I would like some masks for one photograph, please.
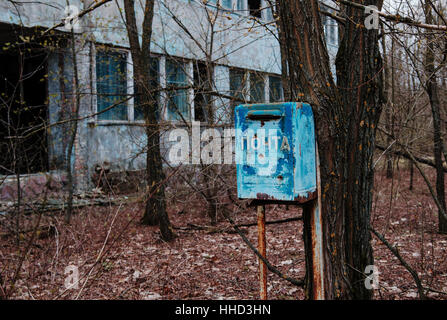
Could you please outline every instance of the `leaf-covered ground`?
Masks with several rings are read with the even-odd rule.
[[[88,207],[78,210],[69,226],[64,225],[62,213],[48,213],[42,218],[41,225],[53,224],[56,228],[49,238],[39,234],[24,260],[14,287],[10,285],[31,233],[22,234],[19,248],[15,236],[8,235],[5,226],[11,223],[7,217],[2,217],[1,229],[3,233],[0,246],[0,271],[9,298],[23,299],[258,299],[258,266],[256,257],[237,234],[233,232],[222,216],[216,229],[194,230],[189,225],[208,225],[204,202],[195,195],[189,195],[178,201],[168,200],[169,215],[178,237],[171,243],[161,242],[158,227],[142,226],[139,222],[143,208],[142,203],[125,203],[121,205]],[[373,227],[385,236],[390,243],[397,246],[401,255],[418,273],[425,287],[430,287],[429,298],[445,300],[447,289],[447,235],[437,234],[437,210],[421,177],[415,174],[414,190],[409,192],[409,173],[401,170],[392,181],[380,174],[376,174],[372,220]],[[304,276],[304,252],[301,220],[266,226],[268,260],[277,268],[291,277],[300,278]],[[418,299],[416,287],[410,274],[378,239],[372,236],[375,263],[380,273],[379,280],[380,288],[375,291],[375,299]],[[268,279],[268,299],[304,299],[303,289],[295,286],[269,272]],[[267,220],[276,220],[301,216],[301,209],[274,205],[267,208]],[[68,266],[78,267],[80,280],[77,289],[66,289],[65,283],[70,275]],[[255,208],[250,208],[233,216],[237,223],[256,222]],[[22,218],[22,228],[32,228],[37,215],[29,215]],[[257,240],[256,227],[246,227],[246,235],[255,246]]]

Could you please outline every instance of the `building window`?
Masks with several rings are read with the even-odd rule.
[[[265,101],[265,89],[264,78],[261,74],[257,73],[250,73],[250,97],[251,97],[250,101],[252,102],[256,102],[261,103]]]
[[[157,90],[159,87],[159,59],[151,56],[150,63],[150,80],[148,88],[149,91]],[[141,103],[141,97],[136,93],[134,100],[134,120],[144,120],[144,107]],[[152,107],[156,108],[157,119],[159,119],[159,98],[160,92],[151,92],[154,99],[154,103]],[[144,92],[143,92],[140,94],[149,94]]]
[[[261,0],[248,0],[248,8],[250,15],[261,19],[262,18],[261,7]]]
[[[282,86],[281,77],[275,76],[269,76],[269,92],[270,102],[277,102],[282,101]]]
[[[329,24],[330,32],[330,43],[332,44],[336,44],[336,31],[337,26],[331,18],[330,20],[330,26]]]
[[[272,4],[272,6],[268,5],[264,10],[265,18],[266,21],[272,21],[274,20],[273,16],[274,8]]]
[[[331,44],[336,45],[337,43],[337,24],[335,20],[323,14],[321,14],[321,19],[325,34],[325,36],[327,44]],[[331,12],[326,9],[322,9],[322,11],[327,12]]]
[[[209,0],[209,2],[215,4],[215,5],[218,4],[223,7],[229,9],[233,8],[232,7],[232,0]]]
[[[328,22],[328,18],[325,14],[321,14],[321,19],[324,30],[326,33],[326,30]],[[324,11],[326,10],[321,10]]]
[[[206,64],[198,61],[194,63],[193,78],[194,76],[194,115],[196,121],[206,122],[209,108],[212,108],[212,101],[210,93],[212,84],[208,78],[208,72]]]
[[[243,103],[244,99],[245,85],[245,72],[242,70],[234,69],[230,69],[229,78],[230,76],[230,93],[232,97],[238,98],[238,101],[232,100],[231,104],[233,107]]]
[[[221,0],[221,3],[223,7],[227,8],[232,9],[232,0]]]
[[[241,10],[241,11],[245,9],[245,8],[244,4],[245,0],[236,0],[236,8],[237,10]]]
[[[114,104],[126,98],[127,94],[127,57],[126,53],[115,51],[110,51],[98,50],[96,56],[96,77],[97,103],[98,119],[101,120],[127,120],[128,118],[126,102],[121,103],[107,111],[101,112],[102,111],[109,108]]]
[[[172,90],[167,90],[167,105],[168,119],[171,120],[181,121],[190,119],[190,112],[188,104],[188,90],[185,88],[184,89]],[[167,85],[168,89],[178,87],[186,87],[188,85],[186,69],[186,64],[181,62],[176,61],[171,59],[166,59],[166,77]]]

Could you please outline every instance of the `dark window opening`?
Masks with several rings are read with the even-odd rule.
[[[47,134],[46,130],[36,130],[44,125],[47,121],[47,53],[40,49],[25,49],[21,54],[17,52],[0,53],[0,116],[0,173],[9,175],[14,173],[27,174],[48,171],[48,155]]]
[[[207,111],[210,110],[212,101],[211,100],[211,96],[209,93],[211,86],[208,75],[206,64],[201,62],[194,63],[194,112],[196,121],[207,122]]]
[[[221,6],[228,9],[232,9],[232,0],[221,0],[220,2]]]
[[[251,102],[253,102],[260,103],[265,102],[265,89],[264,78],[261,74],[257,73],[250,73],[250,92]]]
[[[251,16],[257,17],[258,18],[262,18],[261,7],[261,0],[248,0],[248,8]]]
[[[112,51],[98,50],[96,55],[97,99],[98,112],[100,112],[97,119],[104,120],[127,120],[128,118],[126,102],[119,103],[120,101],[124,101],[127,96],[127,63],[126,54],[116,51]],[[119,104],[109,110],[109,108],[118,102]]]
[[[231,9],[232,7],[232,0],[211,0],[207,1],[215,5],[218,5],[227,9]]]
[[[269,94],[270,102],[278,102],[282,101],[282,82],[281,77],[275,76],[269,76]]]
[[[327,24],[328,18],[325,14],[321,14],[321,19],[323,27],[325,28]],[[324,11],[323,9],[322,11]]]
[[[232,106],[236,106],[243,103],[244,99],[245,83],[245,73],[243,70],[231,69],[230,72],[230,91],[232,96],[238,99],[239,100],[233,100],[231,103]]]
[[[170,89],[167,94],[167,111],[169,120],[178,121],[186,121],[190,120],[190,107],[188,103],[188,89],[182,89],[170,90],[174,88],[188,87],[188,82],[186,68],[186,63],[172,59],[166,59],[166,79],[167,87]]]
[[[244,10],[244,0],[237,0],[236,3],[236,8],[239,12],[240,11]]]
[[[245,100],[244,98],[245,90],[245,72],[242,70],[234,69],[230,69],[229,75],[230,85],[230,95],[238,99],[236,100],[231,100],[230,104],[231,106],[231,116],[232,122],[234,119],[234,108],[238,105],[243,104]]]
[[[331,45],[336,43],[336,25],[331,18],[329,28],[330,28],[329,35]]]
[[[159,100],[160,92],[158,91],[159,85],[159,59],[154,57],[150,59],[149,67],[150,69],[150,80],[149,84],[147,88],[149,92],[141,92],[143,93],[134,92],[135,95],[134,100],[134,120],[144,120],[144,108],[150,106],[143,106],[141,102],[141,94],[151,96],[153,100],[151,107],[155,108],[157,120],[160,120]],[[133,87],[136,88],[136,86]]]

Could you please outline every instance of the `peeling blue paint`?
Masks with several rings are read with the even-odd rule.
[[[314,120],[311,106],[304,103],[289,102],[289,103],[243,105],[238,106],[235,111],[237,178],[238,197],[244,199],[256,199],[294,201],[307,198],[316,191],[316,164]],[[264,148],[258,143],[264,139]]]

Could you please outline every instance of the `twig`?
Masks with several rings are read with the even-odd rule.
[[[121,211],[120,210],[122,206],[121,204],[116,211],[116,212],[112,220],[108,231],[102,247],[98,255],[94,264],[94,265],[98,263],[102,257],[102,255],[104,251],[104,249],[108,241],[110,233],[111,233],[112,227],[119,211]],[[86,285],[93,270],[93,268],[91,268],[89,274],[88,274],[86,279],[84,282],[82,287],[79,291],[75,299],[76,300],[78,299]]]
[[[36,223],[34,227],[34,230],[22,255],[19,261],[18,265],[11,282],[11,286],[10,290],[13,290],[15,284],[19,277],[22,266],[27,255],[28,254],[36,236],[38,227],[39,227],[43,212],[39,210],[39,215]],[[44,200],[42,204],[42,207],[44,207],[47,200],[47,190],[45,193]],[[9,294],[11,292],[8,292],[8,296]]]
[[[105,256],[108,252],[114,245],[122,236],[129,226],[134,220],[135,220],[136,216],[135,214],[131,219],[128,220],[126,224],[114,239],[112,239],[109,246],[104,252],[103,256]],[[174,171],[162,181],[159,183],[160,185],[165,183],[178,171],[181,166],[179,166],[176,170],[172,170]],[[67,289],[60,293],[56,296],[51,299],[55,300],[62,296],[69,289]],[[90,268],[89,273],[96,265],[99,261],[96,261]],[[148,196],[148,197],[152,197],[155,192],[155,188]],[[83,277],[78,280],[77,283],[85,277],[84,275]]]
[[[235,223],[225,210],[223,210],[225,218],[230,222],[232,226],[251,250],[255,253],[258,258],[262,260],[270,271],[278,276],[283,279],[284,279],[297,286],[303,287],[305,283],[304,280],[300,279],[298,280],[290,277],[284,274],[272,265],[269,262],[251,243],[248,239]]]
[[[405,147],[405,151],[408,155],[420,173],[424,179],[435,202],[438,208],[439,212],[440,216],[441,214],[447,221],[447,216],[441,204],[440,203],[438,198],[430,182],[425,174],[417,162],[412,154]]]
[[[174,227],[174,229],[185,230],[208,230],[214,232],[226,232],[228,231],[228,227],[220,228],[218,228],[214,226],[208,226],[206,225],[204,226],[188,223],[188,227]],[[266,221],[265,223],[266,225],[271,224],[278,224],[285,223],[302,220],[302,217],[295,217],[293,218],[289,218],[280,220]],[[257,226],[257,222],[253,223],[247,223],[237,224],[236,227],[248,227]]]
[[[94,10],[103,5],[113,0],[102,0],[104,1],[97,2],[92,6],[80,12],[75,18],[80,18]],[[65,25],[65,20],[61,22],[46,30],[41,34],[44,35],[53,30],[57,28]]]
[[[385,244],[392,253],[397,257],[400,262],[409,272],[413,278],[416,283],[419,294],[421,300],[423,300],[427,299],[427,298],[424,292],[424,288],[422,286],[421,281],[417,273],[403,258],[400,254],[397,248],[391,245],[383,236],[383,235],[378,232],[373,228],[370,226],[370,230],[381,242]]]
[[[408,160],[412,160],[408,154],[409,153],[396,150],[387,150],[389,149],[379,145],[375,145],[378,150],[389,152],[393,154],[394,155],[403,157],[407,159]],[[413,156],[415,161],[435,168],[436,167],[434,163],[430,160],[419,157]],[[396,141],[395,143],[399,146],[403,148],[406,147]],[[447,168],[444,168],[444,172],[447,172]]]
[[[280,220],[266,221],[265,223],[266,225],[271,224],[277,224],[286,223],[294,221],[301,221],[302,219],[302,217],[295,217],[293,218],[289,218]],[[255,226],[258,224],[256,223],[247,223],[243,224],[239,224],[236,226],[241,227],[248,227]]]
[[[378,15],[389,21],[406,24],[414,27],[432,30],[447,31],[447,26],[427,24],[414,20],[408,17],[403,17],[399,15],[386,14],[380,11],[376,11]],[[367,6],[349,1],[345,0],[335,0],[336,2],[356,8],[362,10],[369,9]]]

